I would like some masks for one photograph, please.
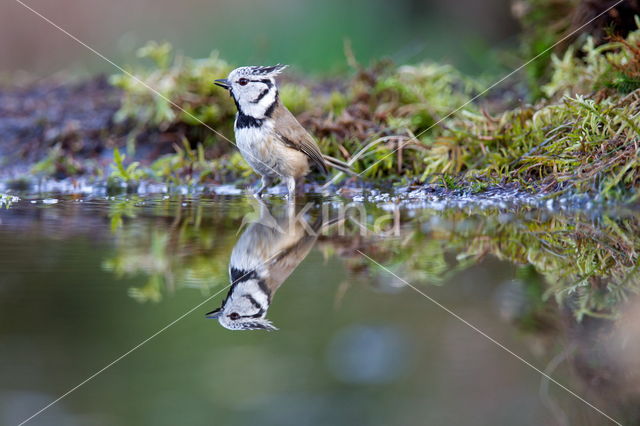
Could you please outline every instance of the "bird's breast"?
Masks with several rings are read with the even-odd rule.
[[[273,123],[266,121],[259,127],[248,127],[240,128],[236,127],[235,132],[237,145],[243,157],[257,173],[264,176],[279,177],[293,176],[297,178],[308,173],[309,170],[308,159],[304,153],[286,146],[277,136],[273,130]]]

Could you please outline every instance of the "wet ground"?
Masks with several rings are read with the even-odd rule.
[[[640,306],[637,302],[640,212],[582,205],[580,209],[542,199],[441,197],[436,194],[360,192],[345,198],[316,196],[297,199],[295,209],[273,194],[262,204],[232,188],[222,187],[191,194],[165,194],[148,187],[144,195],[108,197],[94,192],[20,194],[18,199],[4,199],[0,214],[0,424],[17,425],[105,367],[109,367],[27,422],[34,425],[243,424],[286,425],[364,424],[569,425],[636,424],[640,421],[640,346]],[[580,399],[550,380],[549,376],[585,400]]]
[[[120,93],[109,85],[105,77],[99,77],[91,80],[71,84],[52,80],[33,83],[20,88],[0,88],[0,136],[4,142],[0,146],[0,154],[3,160],[3,176],[10,175],[17,162],[27,164],[40,160],[49,148],[57,144],[68,148],[70,152],[86,158],[96,158],[104,149],[104,134],[112,131],[112,138],[119,137],[118,132],[114,129],[113,116],[120,105]]]

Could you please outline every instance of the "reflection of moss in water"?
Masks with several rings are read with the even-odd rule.
[[[344,259],[346,267],[355,273],[374,273],[382,279],[390,278],[371,264],[355,251],[360,249],[414,285],[443,285],[458,273],[490,256],[519,265],[517,278],[523,282],[529,299],[536,305],[549,298],[553,298],[570,309],[578,319],[584,316],[615,316],[617,306],[639,288],[640,218],[629,216],[591,218],[579,213],[563,214],[523,207],[507,213],[499,209],[450,209],[442,211],[421,210],[415,218],[405,221],[400,236],[384,238],[358,235],[362,226],[350,223],[345,228],[347,235],[339,236],[335,227],[332,235],[320,237],[319,247],[326,256]],[[142,287],[131,290],[131,295],[140,300],[159,300],[164,291],[184,287],[192,287],[204,290],[227,283],[227,264],[243,215],[249,211],[248,201],[233,209],[229,216],[205,217],[203,203],[194,203],[185,208],[176,200],[166,200],[154,206],[154,212],[172,219],[159,220],[147,225],[121,223],[113,229],[116,236],[116,254],[103,265],[121,276],[149,275],[148,283]],[[386,211],[370,206],[367,217],[369,228]],[[114,204],[112,220],[124,211],[121,205]]]
[[[12,205],[12,204],[17,202],[21,199],[19,197],[7,194],[0,193],[0,209],[3,208],[9,209]]]
[[[505,224],[492,224],[489,229],[485,229],[482,237],[475,237],[467,241],[468,246],[467,253],[480,256],[484,253],[491,253],[499,258],[522,264],[532,264],[545,278],[548,285],[547,296],[553,296],[559,301],[567,301],[578,318],[584,315],[606,315],[626,297],[629,291],[638,291],[637,263],[640,246],[640,224],[636,217],[615,220],[604,218],[601,224],[561,215],[552,217]]]
[[[615,316],[619,305],[631,294],[640,291],[640,275],[638,271],[640,248],[640,219],[631,216],[614,219],[606,216],[593,220],[578,214],[555,214],[524,208],[508,214],[499,210],[465,211],[449,210],[424,212],[405,226],[403,237],[384,241],[363,241],[356,248],[350,240],[337,240],[338,249],[331,249],[327,253],[339,253],[341,257],[348,257],[347,267],[357,273],[373,273],[390,279],[384,272],[371,265],[354,250],[361,249],[397,274],[413,284],[441,284],[452,278],[456,273],[491,256],[520,265],[530,265],[534,270],[519,269],[518,276],[525,284],[530,296],[542,300],[552,297],[569,308],[579,320],[584,316]],[[537,282],[536,273],[544,278],[544,292]],[[330,240],[324,244],[332,245]]]
[[[141,302],[152,301],[160,301],[164,292],[184,287],[195,288],[205,292],[214,287],[227,284],[227,258],[235,241],[234,234],[224,231],[234,227],[238,221],[237,214],[227,217],[214,224],[208,221],[203,225],[203,216],[207,207],[201,203],[190,203],[188,208],[182,207],[183,197],[171,197],[154,203],[152,213],[161,217],[151,223],[139,220],[129,224],[126,219],[136,217],[136,207],[140,207],[144,202],[138,197],[119,200],[111,205],[110,213],[112,230],[116,238],[116,250],[115,255],[103,262],[103,268],[112,272],[120,277],[148,276],[147,281],[143,286],[129,289],[130,296]],[[171,219],[159,219],[166,217]]]

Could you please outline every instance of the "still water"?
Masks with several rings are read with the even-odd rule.
[[[638,424],[640,417],[640,306],[635,299],[640,241],[640,215],[633,211],[574,211],[548,205],[506,205],[499,203],[440,203],[346,202],[337,198],[301,198],[294,207],[272,197],[261,204],[250,196],[205,194],[102,197],[45,194],[25,197],[0,211],[0,425],[17,425],[87,379],[92,378],[26,423],[30,425],[415,425],[590,425],[613,424]],[[524,359],[606,414],[605,416],[514,356]]]

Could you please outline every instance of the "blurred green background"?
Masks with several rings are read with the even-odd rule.
[[[179,2],[164,0],[117,0],[108,2],[96,0],[23,0],[26,4],[119,64],[134,63],[136,49],[150,40],[169,41],[181,52],[189,56],[200,57],[207,56],[211,50],[219,50],[223,58],[239,65],[282,62],[290,64],[302,72],[336,72],[347,68],[344,52],[344,40],[350,40],[356,57],[364,65],[377,58],[388,57],[400,63],[426,59],[449,62],[469,73],[490,70],[497,62],[488,49],[516,45],[517,24],[511,16],[509,0],[462,0],[454,2],[443,0],[420,1],[416,0],[385,1],[381,0],[323,1],[276,0],[272,1],[190,0]],[[21,70],[33,75],[46,76],[60,72],[73,73],[113,72],[113,67],[17,2],[8,1],[0,4],[0,72],[15,74]]]

